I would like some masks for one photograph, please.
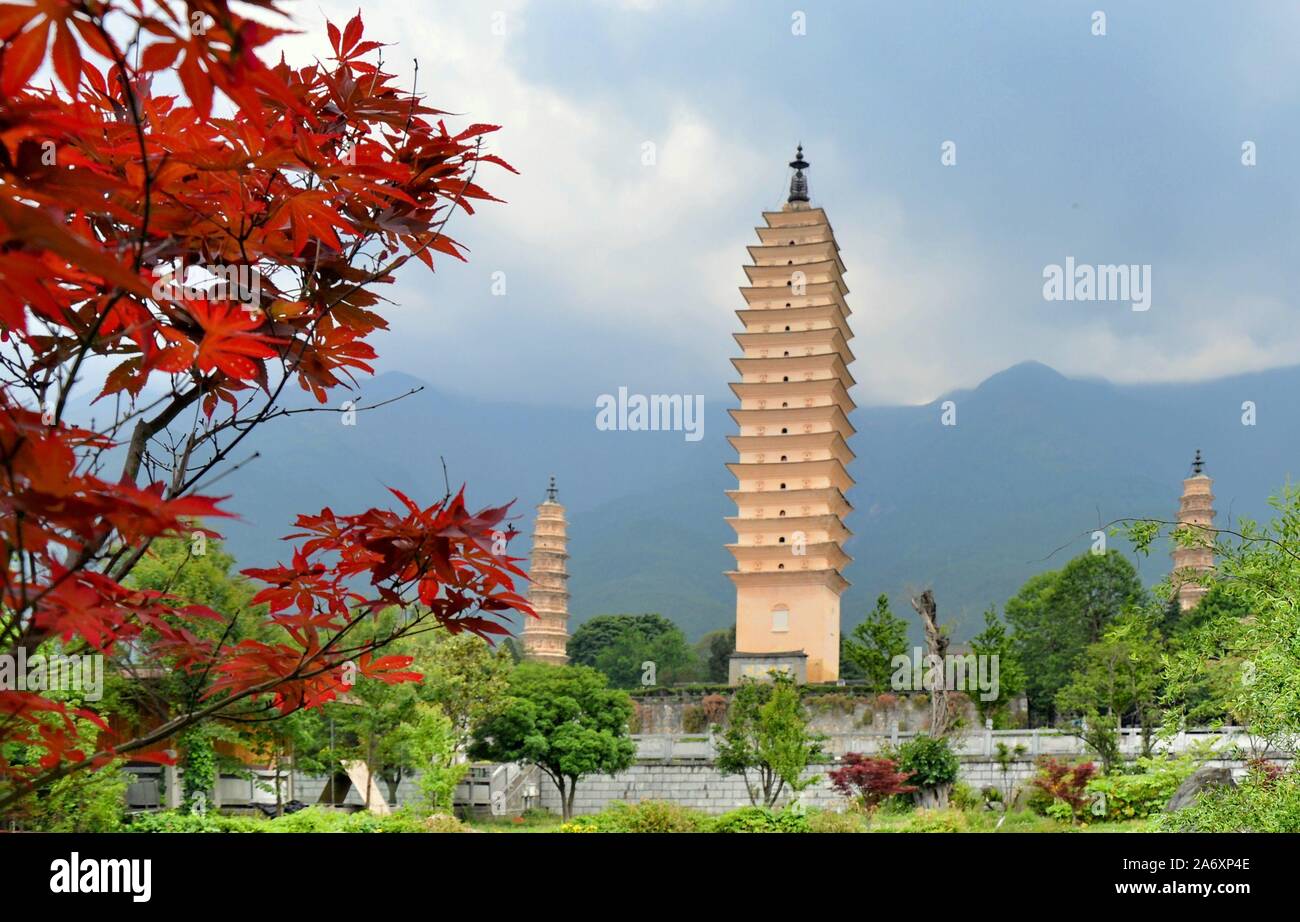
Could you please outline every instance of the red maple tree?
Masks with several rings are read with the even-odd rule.
[[[254,707],[287,713],[331,700],[358,674],[389,683],[417,679],[406,657],[380,655],[396,634],[361,643],[351,628],[381,607],[402,606],[413,612],[398,634],[432,623],[485,635],[509,633],[503,622],[531,611],[513,583],[522,573],[504,553],[506,506],[471,513],[460,493],[423,507],[395,491],[395,509],[299,516],[290,563],[243,571],[266,585],[253,601],[266,604],[276,639],[229,642],[198,625],[232,618],[164,592],[130,589],[128,577],[154,539],[205,529],[224,514],[221,498],[196,492],[254,430],[287,413],[280,396],[294,381],[323,405],[331,391],[371,372],[370,333],[387,327],[377,289],[413,258],[433,269],[436,254],[463,260],[463,248],[444,231],[453,212],[473,213],[473,200],[495,200],[473,180],[483,162],[511,168],[481,145],[494,126],[475,123],[456,132],[383,68],[381,43],[365,38],[360,13],[342,28],[327,24],[332,57],[299,67],[261,57],[283,30],[233,12],[226,0],[39,0],[33,5],[0,4],[0,538],[6,563],[0,602],[0,654],[43,649],[118,654],[184,671],[202,682],[202,696],[155,728],[114,739],[97,713],[38,692],[0,689],[0,808],[78,767],[100,767],[124,755],[167,760],[161,744],[192,723]],[[93,381],[104,422],[80,427],[66,418],[72,387]],[[283,16],[270,0],[248,0],[262,19]]]
[[[827,773],[833,788],[844,796],[857,799],[859,803],[869,814],[889,797],[915,792],[918,788],[907,783],[910,776],[908,772],[899,772],[897,764],[893,759],[872,757],[850,752],[843,756],[842,767]]]

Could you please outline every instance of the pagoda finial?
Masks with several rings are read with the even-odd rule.
[[[557,501],[557,490],[555,476],[551,475],[549,479],[549,484],[547,490],[547,500],[553,502]]]
[[[808,185],[807,179],[803,172],[810,164],[803,159],[802,147],[800,143],[797,148],[796,158],[788,164],[795,172],[791,179],[790,192],[788,199],[789,203],[801,202],[805,203],[809,202]]]
[[[1198,475],[1202,474],[1204,470],[1204,463],[1200,449],[1197,449],[1195,453],[1194,460],[1192,466],[1193,474]]]

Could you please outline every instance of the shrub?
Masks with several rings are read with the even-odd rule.
[[[955,782],[950,795],[950,802],[953,807],[960,810],[970,810],[982,807],[985,801],[984,797],[970,785],[963,782]]]
[[[809,831],[813,833],[859,833],[868,831],[868,819],[857,811],[847,811],[842,813],[826,810],[810,810],[807,815]]]
[[[1055,798],[1049,793],[1031,781],[1025,797],[1025,807],[1030,811],[1039,816],[1047,816],[1049,807],[1055,802]]]
[[[1092,761],[1075,765],[1044,756],[1039,763],[1039,772],[1031,783],[1052,798],[1052,803],[1044,812],[1059,819],[1077,820],[1085,814],[1089,799],[1086,789],[1088,784],[1097,775],[1097,767]],[[1064,805],[1054,809],[1055,805]]]
[[[1248,773],[1260,773],[1262,782],[1266,784],[1277,780],[1286,771],[1282,766],[1263,758],[1253,758],[1248,763]]]
[[[347,833],[418,833],[427,831],[426,818],[412,812],[400,811],[386,815],[377,815],[364,811],[347,815],[339,831]],[[300,816],[307,810],[271,821],[270,825],[274,827],[294,817]],[[271,830],[277,832],[286,830],[276,828]]]
[[[832,712],[845,715],[851,715],[856,707],[856,700],[853,696],[841,693],[829,693],[810,696],[805,700],[810,709],[820,712]]]
[[[873,811],[887,798],[910,793],[917,789],[908,783],[908,773],[899,771],[897,763],[891,759],[866,757],[858,753],[845,753],[841,768],[828,772],[828,777],[836,791],[848,797],[856,797],[858,803],[869,813]]]
[[[1136,764],[1137,771],[1123,774],[1115,773],[1090,779],[1085,790],[1090,800],[1089,813],[1099,821],[1118,821],[1148,817],[1160,814],[1178,787],[1194,771],[1195,763],[1190,759],[1142,758]]]
[[[634,804],[615,802],[599,813],[577,817],[562,826],[560,831],[571,832],[663,833],[704,831],[709,823],[708,817],[701,813],[671,802],[657,801],[645,801]]]
[[[424,831],[434,833],[457,833],[467,831],[467,827],[453,815],[447,814],[434,814],[424,819],[423,824]]]
[[[901,829],[905,832],[926,833],[953,833],[964,832],[968,830],[966,815],[958,809],[918,809]]]
[[[917,786],[919,790],[912,796],[919,806],[946,808],[949,788],[956,780],[959,770],[959,762],[946,740],[925,735],[919,735],[900,746],[898,750],[899,769],[908,774],[908,782]]]
[[[750,806],[741,808],[722,815],[713,822],[711,831],[723,833],[804,833],[811,831],[811,826],[807,814],[802,814],[789,810],[775,810],[765,807]]]
[[[1293,769],[1273,778],[1263,771],[1253,771],[1237,786],[1215,788],[1201,794],[1193,804],[1172,814],[1163,814],[1157,821],[1157,828],[1162,831],[1235,832],[1300,832],[1300,771]]]
[[[125,829],[129,832],[158,833],[247,833],[262,832],[269,823],[250,817],[234,817],[217,814],[193,814],[174,811],[151,812],[133,815]]]
[[[720,725],[725,721],[729,705],[729,699],[726,695],[714,694],[708,694],[701,701],[701,706],[705,714],[707,725]]]
[[[956,782],[959,770],[959,762],[946,740],[920,735],[900,745],[898,752],[899,769],[909,774],[909,782],[922,787],[935,787]]]
[[[113,763],[110,767],[90,772],[82,772],[60,778],[26,801],[19,813],[20,827],[30,831],[68,833],[118,832],[122,828],[128,777],[120,768],[120,763]]]
[[[703,707],[696,705],[689,705],[683,709],[682,718],[683,730],[688,733],[699,733],[703,731],[710,725]]]
[[[214,813],[195,814],[167,811],[134,815],[126,829],[131,832],[198,833],[407,833],[464,831],[464,826],[453,817],[443,814],[425,817],[413,811],[400,811],[381,816],[363,811],[351,814],[317,807],[311,807],[291,814],[267,820],[255,817],[228,816]]]

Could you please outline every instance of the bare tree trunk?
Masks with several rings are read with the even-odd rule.
[[[946,737],[951,719],[949,708],[949,691],[946,686],[945,665],[949,639],[940,629],[937,619],[937,607],[932,590],[926,589],[920,596],[911,598],[911,604],[921,618],[927,646],[927,660],[931,673],[931,736],[938,738]]]

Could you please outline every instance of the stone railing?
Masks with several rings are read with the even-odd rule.
[[[1041,756],[1068,757],[1086,757],[1089,751],[1079,737],[1063,730],[1041,728],[1010,730],[974,730],[949,738],[954,750],[961,759],[988,760],[997,756],[999,742],[1017,760],[1034,760]],[[717,752],[709,734],[665,733],[633,735],[639,762],[669,761],[712,762]],[[1217,752],[1234,747],[1264,755],[1267,748],[1261,740],[1251,737],[1244,728],[1225,727],[1217,729],[1193,729],[1179,733],[1169,741],[1157,740],[1154,745],[1158,751],[1181,753],[1199,744],[1210,743]],[[849,752],[873,754],[898,745],[919,734],[895,730],[887,733],[871,732],[828,734],[823,742],[824,752],[836,759]],[[1120,751],[1123,756],[1134,757],[1142,752],[1142,736],[1139,728],[1123,728],[1120,732]]]

